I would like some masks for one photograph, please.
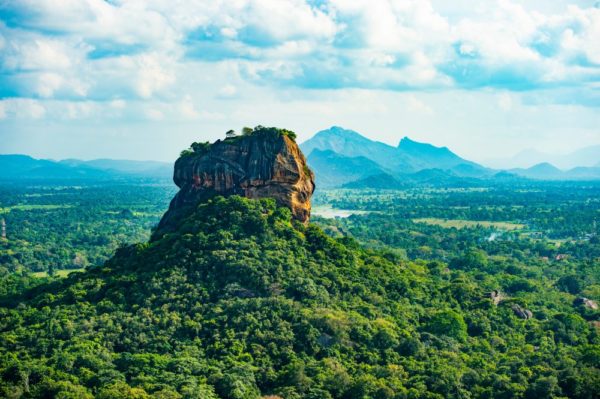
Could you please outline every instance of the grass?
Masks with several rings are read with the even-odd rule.
[[[70,273],[77,272],[81,272],[85,270],[86,269],[81,268],[79,269],[69,269],[59,270],[55,271],[55,277],[59,277],[62,278],[67,277]],[[48,277],[48,273],[44,271],[45,272],[36,272],[30,274],[35,277],[42,278]]]
[[[519,230],[525,228],[525,224],[520,224],[508,222],[479,221],[471,220],[448,219],[434,218],[419,218],[417,219],[413,219],[413,222],[418,223],[422,223],[432,225],[437,225],[446,228],[455,228],[459,229],[479,226],[488,228],[491,227],[503,230]]]

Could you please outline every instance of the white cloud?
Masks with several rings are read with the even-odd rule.
[[[498,95],[498,105],[502,111],[509,111],[512,109],[513,103],[512,98],[510,94],[505,92]]]
[[[173,71],[165,68],[164,64],[168,64],[169,61],[164,59],[160,60],[161,56],[157,54],[147,54],[137,58],[135,63],[138,70],[137,75],[136,92],[143,98],[149,98],[156,92],[170,85],[175,81],[175,77]]]
[[[127,118],[222,118],[223,113],[206,110],[203,101],[217,97],[234,106],[250,86],[261,86],[278,93],[298,87],[312,89],[343,89],[347,88],[408,91],[447,90],[459,87],[472,90],[488,87],[501,91],[497,106],[508,108],[509,91],[532,90],[568,86],[581,90],[570,101],[597,107],[597,88],[600,74],[600,9],[573,5],[559,9],[534,7],[525,2],[499,0],[466,7],[457,15],[429,0],[328,0],[313,2],[298,0],[217,0],[213,1],[155,0],[106,1],[100,0],[23,0],[0,3],[0,10],[8,8],[16,17],[9,26],[0,22],[0,97],[32,98],[44,111],[25,112],[20,115],[51,117],[49,101],[95,102],[111,104],[107,112]],[[16,117],[17,113],[4,106],[4,118]],[[78,110],[70,114],[86,118],[86,112]]]
[[[225,99],[230,99],[236,97],[237,93],[237,89],[234,85],[228,84],[219,89],[217,96],[218,98]]]
[[[184,99],[179,106],[182,116],[188,119],[197,119],[200,115],[200,113],[196,110],[192,100],[191,96],[187,95]]]
[[[36,93],[41,97],[47,98],[52,96],[57,89],[61,87],[63,80],[62,76],[55,73],[42,73],[37,76],[38,81],[36,86]]]
[[[588,66],[572,68],[568,65],[583,56],[592,63],[599,63],[600,51],[597,41],[600,9],[570,6],[561,14],[547,15],[508,0],[486,3],[488,7],[452,23],[427,0],[330,0],[317,7],[301,0],[249,0],[205,2],[129,1],[106,2],[99,0],[70,1],[24,0],[12,6],[23,15],[21,31],[8,31],[10,51],[3,55],[4,68],[15,71],[60,69],[75,72],[69,75],[84,81],[92,79],[92,86],[100,86],[106,64],[86,57],[90,54],[100,58],[121,57],[130,58],[134,66],[114,75],[141,73],[142,77],[126,80],[134,82],[133,92],[146,99],[175,82],[177,65],[188,61],[181,57],[188,49],[215,44],[209,48],[197,48],[197,56],[223,60],[238,56],[248,57],[285,73],[276,76],[293,84],[307,70],[292,65],[299,62],[314,65],[311,70],[330,59],[335,59],[334,67],[343,77],[343,86],[365,86],[371,74],[378,77],[378,87],[395,89],[399,84],[418,87],[445,85],[444,73],[459,84],[485,86],[485,74],[503,68],[537,71],[538,79],[524,75],[519,78],[553,82],[587,76],[598,69]],[[484,75],[482,80],[472,73],[448,72],[448,64],[463,62],[465,68],[478,70]],[[555,48],[556,55],[545,57],[535,48],[534,43]],[[29,28],[59,31],[64,35],[52,36],[37,34]],[[156,58],[174,61],[168,65],[156,64]],[[61,92],[44,87],[43,95]],[[403,69],[404,79],[398,80],[397,69]],[[301,84],[311,85],[306,79],[301,79]],[[120,62],[114,62],[112,67],[118,69]],[[366,54],[369,62],[360,58]]]
[[[94,114],[94,111],[97,111],[97,107],[93,104],[88,102],[70,102],[66,104],[64,117],[67,119],[81,119],[86,118]]]
[[[65,41],[44,37],[44,36],[20,30],[12,30],[0,27],[0,32],[5,38],[4,40],[5,44],[1,49],[3,54],[2,61],[2,69],[10,71],[29,70],[27,71],[46,70],[64,70],[70,68],[73,64],[72,60],[83,56],[81,49],[71,40]]]
[[[159,121],[164,119],[164,114],[161,110],[154,108],[146,108],[144,112],[147,118],[154,121]]]
[[[12,98],[0,100],[0,113],[4,117],[0,119],[5,119],[9,117],[17,119],[41,119],[46,113],[46,109],[40,101],[30,99]]]
[[[600,65],[600,42],[598,39],[600,36],[600,8],[595,8],[587,10],[583,10],[575,6],[569,6],[567,15],[562,20],[558,19],[561,23],[579,27],[575,30],[573,27],[564,29],[561,38],[561,47],[571,56],[584,55],[589,62]]]
[[[161,13],[152,9],[151,2],[137,1],[70,0],[57,1],[49,0],[21,0],[12,5],[13,9],[25,17],[22,23],[24,27],[57,32],[62,32],[76,36],[82,36],[93,42],[102,41],[116,42],[124,44],[145,43],[153,43],[157,47],[161,47],[174,40],[177,35],[167,20],[166,13]],[[162,2],[166,7],[170,2]]]
[[[422,115],[431,116],[434,112],[432,108],[424,102],[418,99],[414,95],[410,95],[407,99],[407,108],[411,111]]]
[[[45,107],[37,101],[27,99],[23,99],[18,102],[17,108],[15,112],[17,116],[23,118],[27,118],[38,119],[43,117],[46,112]]]
[[[111,108],[118,109],[123,109],[125,108],[127,104],[126,101],[125,101],[121,99],[114,99],[116,100],[112,100],[109,104]]]

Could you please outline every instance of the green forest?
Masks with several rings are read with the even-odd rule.
[[[0,399],[600,399],[600,0],[491,0],[485,1],[395,0],[0,0]]]
[[[97,182],[75,185],[71,182],[40,183],[36,182],[21,183],[10,181],[0,183],[0,220],[4,220],[8,239],[0,241],[0,276],[16,273],[36,272],[40,275],[62,271],[80,270],[88,266],[101,266],[121,244],[147,241],[152,228],[163,213],[175,191],[174,187],[168,181],[142,182],[133,180],[122,184],[110,184]]]
[[[22,202],[2,203],[9,227],[17,220],[34,220],[47,231],[39,238],[26,229],[13,231],[32,248],[57,235],[71,238],[53,242],[56,248],[86,252],[96,262],[66,277],[39,275],[53,264],[42,260],[28,268],[26,259],[8,255],[11,239],[4,240],[0,301],[0,396],[10,398],[413,398],[595,398],[600,390],[599,242],[595,222],[599,213],[598,186],[569,191],[569,198],[553,195],[557,188],[538,186],[547,193],[519,204],[521,193],[493,189],[485,196],[480,190],[438,191],[420,189],[404,192],[320,192],[314,202],[328,203],[338,209],[364,209],[369,213],[343,218],[314,217],[308,226],[292,221],[290,211],[269,200],[217,197],[199,206],[172,231],[150,231],[171,193],[165,188],[142,188],[136,206],[155,206],[126,213],[131,197],[114,196],[115,187],[79,189],[90,202],[68,208],[26,207]],[[113,258],[101,263],[114,247],[115,241],[79,245],[77,223],[92,223],[99,236],[121,224],[128,225]],[[500,221],[519,225],[519,229],[503,230],[495,225],[454,227],[418,222],[424,218]],[[64,225],[34,217],[40,212],[61,215]],[[562,217],[573,225],[568,229],[555,229]],[[130,198],[119,205],[110,198]],[[91,197],[106,198],[106,204]]]

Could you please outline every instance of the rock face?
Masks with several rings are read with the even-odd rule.
[[[169,225],[171,220],[184,208],[195,205],[217,195],[229,196],[238,195],[253,199],[264,198],[274,198],[279,205],[289,207],[294,218],[305,223],[309,221],[311,207],[310,200],[315,188],[314,174],[308,167],[304,156],[293,138],[293,133],[282,129],[258,127],[242,136],[232,137],[209,144],[193,145],[194,151],[185,151],[175,164],[173,180],[180,190],[172,200],[168,211],[163,217],[159,225],[159,230]]]
[[[580,297],[576,299],[575,298],[574,305],[579,306],[583,306],[591,309],[596,310],[599,308],[598,304],[592,300],[589,299],[584,297]]]
[[[493,290],[488,294],[490,299],[491,299],[494,304],[494,305],[498,306],[505,298],[503,294],[499,291],[497,290]]]
[[[523,308],[517,304],[515,304],[511,307],[516,316],[526,320],[531,318],[533,317],[533,313],[529,310]]]

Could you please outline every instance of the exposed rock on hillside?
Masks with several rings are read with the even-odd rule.
[[[583,306],[591,309],[596,310],[599,308],[598,304],[592,300],[589,299],[584,297],[578,297],[573,303],[577,306]]]
[[[291,209],[293,217],[302,222],[308,222],[311,208],[310,199],[315,189],[313,172],[308,168],[305,158],[294,140],[294,133],[287,130],[259,127],[252,130],[248,129],[243,136],[234,136],[230,133],[225,140],[212,143],[194,143],[191,150],[184,151],[175,164],[173,180],[180,190],[172,200],[168,211],[160,222],[159,230],[169,226],[172,220],[185,209],[204,201],[216,195],[238,195],[253,199],[262,198],[274,198],[278,204]]]
[[[533,313],[529,310],[523,308],[517,304],[515,304],[511,307],[516,316],[526,320],[531,318],[533,317]]]
[[[498,306],[505,298],[504,294],[497,290],[493,290],[488,294],[490,299],[491,299],[494,304],[494,305]]]

